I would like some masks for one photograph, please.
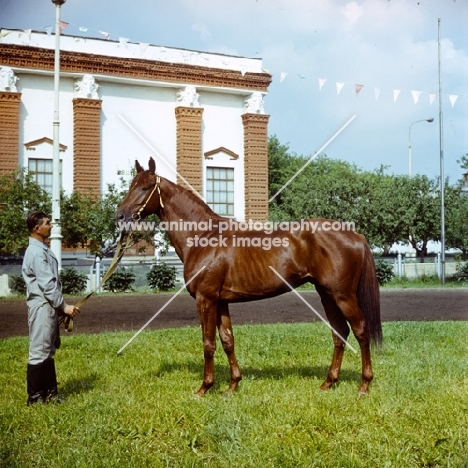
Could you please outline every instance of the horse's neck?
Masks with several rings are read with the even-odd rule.
[[[193,231],[184,230],[184,222],[188,221],[192,222],[201,223],[210,219],[219,217],[200,199],[195,195],[191,194],[188,190],[166,179],[161,178],[161,193],[160,200],[165,208],[159,208],[158,216],[162,221],[166,223],[167,232],[172,244],[182,261],[183,261],[187,250],[187,244],[188,238],[194,235]]]

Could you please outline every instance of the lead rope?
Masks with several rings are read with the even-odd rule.
[[[89,298],[97,291],[101,288],[103,284],[107,281],[114,272],[118,265],[126,249],[126,239],[121,233],[116,249],[113,259],[110,266],[108,270],[102,279],[98,287],[97,287],[80,300],[75,306],[79,308],[86,303]],[[70,315],[66,315],[60,319],[59,324],[63,322],[66,332],[71,332],[73,329],[73,319]]]

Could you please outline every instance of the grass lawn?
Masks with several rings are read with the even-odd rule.
[[[87,467],[259,467],[468,467],[468,322],[394,322],[384,324],[385,347],[372,355],[375,377],[368,397],[357,397],[360,374],[360,356],[347,349],[340,384],[327,393],[318,390],[331,362],[332,344],[330,331],[323,323],[250,326],[235,326],[237,355],[244,377],[236,394],[228,398],[222,397],[230,379],[227,361],[220,345],[216,357],[216,385],[203,399],[192,396],[201,384],[203,359],[200,330],[196,328],[145,331],[118,356],[117,351],[133,336],[132,332],[62,336],[62,348],[57,352],[56,361],[60,391],[68,400],[65,404],[26,406],[25,378],[28,338],[0,339],[0,467]],[[358,347],[353,337],[351,344]]]

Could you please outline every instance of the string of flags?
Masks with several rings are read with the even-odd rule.
[[[115,36],[123,46],[128,43],[130,39],[101,30],[91,30],[87,27],[78,25],[60,20],[60,31],[62,32],[69,26],[77,27],[80,32],[85,33],[93,31],[98,33],[108,40]],[[414,104],[417,104],[424,91],[416,90],[409,90],[413,99]],[[337,97],[342,92],[343,88],[350,84],[335,80],[336,92]],[[398,88],[392,88],[393,98],[393,102],[397,101],[402,91],[409,91]],[[457,94],[448,94],[448,99],[453,109],[459,97]],[[313,77],[318,80],[319,92],[325,86],[326,82],[331,80],[319,77]],[[356,98],[365,86],[366,85],[356,83],[353,85]],[[382,90],[380,87],[372,86],[375,100],[378,101]],[[429,104],[432,105],[438,94],[431,92],[428,94]],[[289,73],[284,71],[280,73],[280,84],[285,80]],[[53,28],[51,25],[43,28],[49,36],[52,32]],[[302,80],[308,79],[307,75],[297,74],[298,78]],[[146,48],[150,44],[144,43],[140,43],[141,47]],[[23,30],[26,32],[31,32],[31,30]]]
[[[393,97],[393,101],[396,102],[403,91],[410,91],[414,104],[417,104],[423,92],[419,90],[406,90],[398,88],[392,88]],[[349,83],[335,81],[336,93],[337,97],[341,92],[345,85],[349,86]],[[333,81],[326,78],[314,77],[318,82],[318,88],[321,92],[327,81]],[[460,96],[456,94],[448,94],[448,98],[452,109]],[[365,86],[366,85],[354,83],[353,86],[356,98]],[[382,88],[374,86],[372,86],[375,100],[378,101],[381,94]],[[437,93],[430,92],[428,93],[429,104],[432,105],[438,95]],[[289,74],[288,72],[280,72],[280,84],[284,81]],[[309,77],[298,73],[297,76],[300,80],[305,80]]]
[[[68,26],[73,26],[77,28],[81,32],[88,32],[93,31],[98,33],[104,37],[105,39],[110,40],[111,36],[118,37],[119,41],[125,43],[129,41],[129,39],[112,34],[106,31],[100,30],[91,30],[87,27],[67,22],[60,20],[60,30],[61,34]],[[43,28],[47,33],[48,35],[52,34],[53,30],[53,26],[47,26]]]

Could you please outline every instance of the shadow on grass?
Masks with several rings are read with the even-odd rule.
[[[93,373],[83,378],[77,379],[69,379],[61,386],[59,382],[59,389],[60,393],[65,397],[70,396],[81,394],[90,391],[95,387],[95,383],[100,379],[99,374]]]
[[[261,367],[245,366],[239,365],[244,379],[259,380],[281,380],[290,377],[308,378],[322,380],[326,378],[329,368],[328,366],[265,366]],[[157,368],[145,374],[149,378],[156,378],[168,374],[184,371],[193,374],[198,374],[202,379],[203,373],[203,362],[191,360],[183,362],[162,362]],[[215,365],[215,380],[219,383],[223,381],[229,382],[230,374],[229,366],[222,364]],[[340,375],[340,381],[360,382],[361,378],[360,371],[349,369],[342,369]]]

